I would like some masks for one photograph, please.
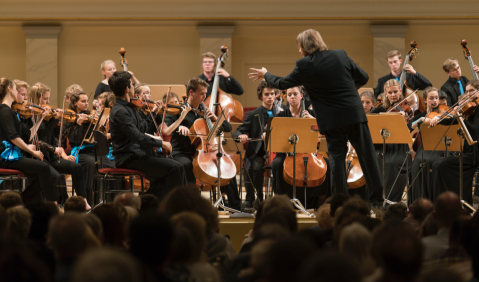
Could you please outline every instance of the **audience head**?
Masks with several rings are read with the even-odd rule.
[[[301,268],[300,277],[297,281],[306,282],[360,282],[362,278],[359,270],[355,264],[344,255],[332,252],[327,253],[319,253],[315,254],[308,259]]]
[[[451,227],[449,235],[449,247],[454,247],[462,249],[467,255],[471,256],[473,252],[473,247],[474,241],[478,232],[478,226],[471,220],[469,215],[461,215],[455,219]]]
[[[277,224],[281,226],[287,230],[291,235],[297,233],[297,219],[296,214],[292,209],[282,207],[278,207],[271,210],[263,214],[259,220],[259,222],[253,229],[253,235],[255,236],[259,229],[263,226],[269,224]]]
[[[324,204],[320,206],[316,212],[316,220],[322,231],[323,230],[331,229],[333,221],[331,215],[331,205],[329,204]]]
[[[383,268],[383,276],[386,280],[394,277],[399,280],[406,280],[413,281],[417,276],[422,266],[422,261],[424,253],[424,248],[415,231],[409,224],[403,221],[392,219],[382,224],[373,234],[373,254],[378,265]]]
[[[85,248],[85,242],[87,227],[81,215],[73,213],[67,213],[69,214],[60,215],[52,218],[49,225],[48,241],[58,258],[77,258]]]
[[[58,215],[58,209],[54,203],[44,202],[37,202],[35,203],[28,204],[24,206],[30,211],[32,221],[30,230],[28,238],[34,241],[41,243],[45,243],[48,230],[49,222],[52,217]]]
[[[191,263],[198,262],[201,258],[206,248],[206,221],[202,217],[195,213],[191,212],[181,212],[171,217],[171,222],[175,230],[184,229],[189,235],[193,241],[193,246],[190,247],[190,254],[189,258],[187,262]]]
[[[330,208],[331,210],[330,214],[333,219],[334,219],[336,210],[340,207],[343,206],[344,202],[345,202],[351,197],[347,194],[342,193],[338,193],[331,197],[331,204]]]
[[[141,206],[142,202],[141,201],[140,196],[136,196],[132,193],[130,192],[126,192],[115,196],[113,203],[118,203],[124,206],[129,206],[135,209],[139,212],[141,210]]]
[[[103,236],[104,236],[103,232],[103,228],[101,220],[93,213],[89,213],[87,214],[83,214],[83,219],[85,223],[89,226],[92,232],[102,243],[104,240]]]
[[[437,223],[439,228],[449,228],[452,224],[455,219],[462,213],[462,205],[459,198],[457,194],[447,191],[440,194],[436,200],[434,205],[434,209],[433,216]]]
[[[12,191],[8,191],[0,194],[0,205],[6,209],[17,206],[22,205],[22,201],[21,196],[17,193]]]
[[[140,198],[141,203],[140,206],[141,207],[139,211],[141,213],[140,214],[145,212],[156,211],[158,210],[160,202],[159,201],[154,195],[148,194],[143,194],[139,196]]]
[[[80,196],[70,196],[65,202],[64,207],[64,211],[67,212],[78,212],[82,213],[86,211],[86,203],[84,198]]]
[[[87,252],[78,260],[72,273],[72,282],[83,282],[87,281],[92,282],[109,282],[113,281],[118,282],[138,282],[142,281],[139,266],[138,264],[128,253],[117,250],[109,249],[103,249],[99,250],[95,250]]]
[[[438,226],[437,222],[435,221],[433,216],[433,212],[430,212],[425,218],[422,223],[420,229],[419,234],[421,238],[429,236],[435,235],[437,234],[439,229]]]
[[[422,198],[417,198],[412,204],[409,209],[409,213],[413,218],[415,220],[421,223],[423,222],[427,215],[433,211],[433,206],[432,202],[428,199]]]
[[[338,248],[340,253],[352,260],[356,266],[360,271],[363,277],[371,275],[375,268],[375,264],[371,256],[372,242],[373,237],[370,231],[361,224],[356,222],[348,226],[344,227],[340,235],[339,240]]]
[[[92,212],[94,214],[99,218],[102,223],[103,233],[104,234],[102,243],[107,246],[117,247],[124,248],[124,226],[122,220],[117,211],[114,205],[110,204],[103,204],[93,209]]]
[[[5,238],[7,237],[7,233],[9,228],[9,216],[6,211],[6,209],[1,206],[0,207],[0,239]]]
[[[268,198],[265,202],[263,208],[263,213],[266,213],[275,208],[281,207],[284,208],[294,211],[294,209],[290,199],[287,195],[276,195],[276,196]]]
[[[407,216],[407,206],[402,203],[397,203],[388,206],[387,209],[384,214],[383,221],[385,221],[389,220],[393,218],[400,220],[402,220],[406,218]]]
[[[30,212],[26,208],[18,206],[18,207],[9,208],[6,212],[7,212],[9,219],[9,230],[11,238],[16,238],[24,240],[27,239],[28,235],[30,231],[32,221]]]
[[[131,221],[128,232],[128,236],[130,244],[130,252],[144,263],[155,269],[160,269],[164,264],[170,252],[170,245],[173,239],[173,228],[168,218],[156,212],[149,212],[147,213],[143,213]]]
[[[424,272],[423,277],[422,282],[462,282],[464,281],[460,274],[456,271],[448,268],[439,268],[439,267]]]

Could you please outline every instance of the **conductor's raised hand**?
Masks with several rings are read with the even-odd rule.
[[[189,134],[190,133],[188,128],[184,126],[179,126],[178,130],[180,134],[184,136],[188,136]]]
[[[241,142],[244,143],[248,142],[248,135],[244,134],[241,135],[240,136],[239,134],[238,139],[240,139]]]
[[[254,80],[255,81],[262,79],[264,79],[266,72],[267,74],[267,69],[263,67],[263,68],[260,69],[250,68],[251,71],[253,71],[253,73],[250,73],[248,74],[249,78]]]

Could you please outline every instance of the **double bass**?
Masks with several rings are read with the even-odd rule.
[[[461,44],[463,48],[463,52],[466,59],[468,60],[471,71],[472,71],[473,79],[479,79],[479,75],[474,71],[473,66],[474,68],[474,63],[472,59],[471,53],[468,47],[467,46],[467,41],[464,39],[462,39]]]
[[[210,136],[210,134],[216,134],[212,130],[214,126],[212,121],[207,117],[205,112],[203,119],[197,119],[190,129],[190,139],[192,144],[197,148],[197,152],[193,157],[193,171],[195,176],[202,182],[212,185],[217,185],[218,179],[218,159],[217,154],[221,153],[220,177],[221,175],[220,186],[226,186],[236,175],[236,166],[233,160],[225,152],[222,146],[221,137],[219,144],[217,136]],[[205,104],[202,102],[203,109],[206,109]]]
[[[423,98],[418,96],[416,92],[406,82],[407,72],[404,68],[404,66],[408,65],[410,61],[412,61],[418,54],[418,45],[416,41],[411,41],[410,45],[412,49],[407,53],[403,66],[403,69],[401,74],[399,83],[403,90],[403,96],[407,99],[413,113],[417,111],[421,113],[425,111],[426,107],[424,103]]]
[[[327,167],[326,163],[322,156],[318,154],[314,153],[296,153],[296,155],[294,156],[288,154],[284,162],[283,171],[283,175],[284,179],[288,184],[293,185],[294,182],[296,182],[296,186],[307,187],[315,187],[321,185],[324,181],[326,177]],[[301,100],[301,107],[300,118],[304,117],[302,116],[305,109],[304,100]],[[293,178],[294,170],[294,158],[296,158],[296,178]]]

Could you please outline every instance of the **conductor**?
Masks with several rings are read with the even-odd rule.
[[[299,33],[296,40],[303,58],[298,60],[292,73],[285,77],[274,76],[264,68],[260,69],[250,68],[254,72],[249,74],[249,78],[255,80],[264,79],[269,83],[281,90],[303,85],[310,97],[315,111],[318,126],[321,134],[326,136],[332,173],[331,181],[333,192],[338,193],[348,193],[346,174],[345,159],[348,151],[347,140],[356,149],[361,167],[364,173],[366,184],[370,192],[369,199],[373,207],[381,207],[383,201],[382,196],[382,187],[379,169],[375,160],[376,156],[367,122],[368,122],[357,89],[366,84],[369,78],[367,74],[350,59],[343,49],[329,50],[318,31],[311,29]]]

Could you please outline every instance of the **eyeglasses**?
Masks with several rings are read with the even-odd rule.
[[[214,61],[203,61],[203,64],[214,64]]]

